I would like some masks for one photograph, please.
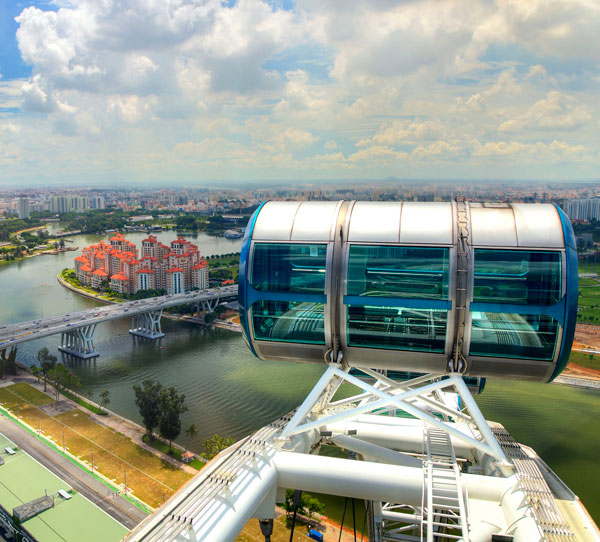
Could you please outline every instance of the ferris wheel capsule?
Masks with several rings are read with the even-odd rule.
[[[458,370],[469,376],[551,381],[567,365],[576,323],[578,287],[577,256],[573,231],[568,217],[555,205],[442,202],[289,202],[271,201],[261,204],[249,222],[243,242],[239,278],[240,316],[244,337],[253,353],[260,359],[318,363],[341,361],[351,367],[442,374]]]

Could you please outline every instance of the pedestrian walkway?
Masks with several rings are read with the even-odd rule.
[[[133,422],[113,413],[106,416],[101,416],[96,414],[90,413],[90,417],[98,424],[111,428],[120,433],[130,438],[136,444],[142,448],[158,456],[162,459],[176,467],[181,469],[193,475],[197,474],[198,470],[186,464],[179,461],[171,456],[156,449],[143,442],[142,438],[145,432],[142,428]]]

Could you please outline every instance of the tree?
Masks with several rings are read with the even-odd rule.
[[[6,375],[6,364],[7,366],[6,350],[4,349],[0,351],[0,378],[4,379]]]
[[[314,514],[323,514],[325,510],[325,505],[316,498],[307,493],[302,493],[300,499],[297,510],[298,513],[312,519]],[[294,490],[287,489],[285,502],[283,503],[283,507],[286,511],[288,515],[294,512]]]
[[[202,441],[202,446],[204,450],[202,454],[205,458],[210,460],[223,450],[234,444],[234,440],[229,437],[224,437],[218,434],[216,434]]]
[[[43,377],[44,383],[44,393],[46,390],[46,386],[48,377],[48,373],[55,367],[57,360],[56,356],[50,354],[48,348],[44,347],[39,350],[37,354],[37,358],[40,364],[41,373]]]
[[[100,404],[103,409],[105,409],[110,402],[110,392],[108,389],[104,389],[99,395],[100,399]]]
[[[17,374],[16,355],[17,357],[17,348],[15,345],[10,351],[7,360],[6,367],[6,371],[8,374],[15,375]]]
[[[187,427],[184,431],[184,434],[191,439],[193,439],[197,438],[198,434],[198,430],[195,424],[191,424],[191,425]]]
[[[37,365],[33,365],[31,368],[32,375],[38,379],[38,383],[41,381],[42,375],[40,368]]]
[[[159,398],[160,410],[159,431],[161,436],[169,441],[169,453],[172,454],[172,441],[181,433],[181,424],[180,415],[187,411],[185,404],[185,394],[179,394],[174,387],[168,387],[170,388],[161,390]]]
[[[65,389],[79,387],[81,384],[77,376],[63,364],[59,363],[52,369],[48,372],[47,379],[51,382],[55,389],[56,402],[58,402],[60,397],[60,393],[64,391]]]
[[[143,421],[144,426],[150,439],[153,440],[153,429],[158,425],[160,417],[160,404],[159,397],[162,389],[162,385],[152,379],[147,379],[142,382],[142,386],[134,385],[133,388],[136,396],[135,401]]]

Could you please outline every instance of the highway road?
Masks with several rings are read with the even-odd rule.
[[[46,318],[13,324],[0,324],[0,350],[28,341],[59,333],[65,332],[90,325],[156,310],[168,308],[186,304],[194,304],[217,299],[225,299],[237,297],[237,285],[217,288],[178,294],[173,294],[134,301],[113,304],[60,315],[50,316]]]

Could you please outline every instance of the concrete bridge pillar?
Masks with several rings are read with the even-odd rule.
[[[215,298],[211,299],[205,299],[201,300],[198,306],[198,319],[204,321],[206,314],[214,312],[220,301],[220,298]],[[203,308],[200,313],[200,305]]]
[[[132,316],[132,327],[129,331],[130,334],[154,340],[166,336],[162,331],[161,324],[161,318],[163,310],[162,308],[160,309],[138,314]]]
[[[87,326],[83,326],[72,330],[61,333],[61,341],[58,350],[65,353],[81,359],[87,359],[99,356],[99,354],[96,350],[94,342],[94,335],[97,324],[92,324]]]

